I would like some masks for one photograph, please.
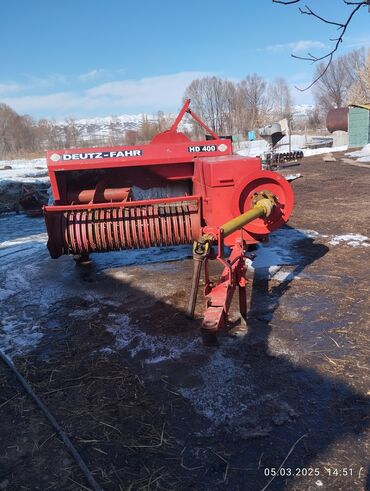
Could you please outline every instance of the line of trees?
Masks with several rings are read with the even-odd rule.
[[[118,117],[112,116],[103,134],[99,125],[93,124],[84,127],[71,117],[62,122],[46,119],[34,120],[30,115],[19,115],[10,106],[0,102],[0,159],[17,158],[39,156],[49,149],[125,145],[134,145],[148,142],[158,133],[168,128],[174,118],[159,111],[155,117],[150,118],[144,114],[137,128],[125,130]]]
[[[317,81],[313,89],[316,105],[322,108],[325,112],[334,107],[342,107],[348,104],[357,104],[365,101],[370,102],[369,79],[369,69],[366,73],[366,66],[370,67],[370,51],[366,52],[365,48],[359,50],[355,50],[332,61],[325,73]],[[322,64],[317,65],[314,75],[316,78],[323,70],[326,64]]]
[[[191,107],[210,127],[215,132],[221,134],[244,133],[248,130],[255,130],[269,122],[292,117],[294,105],[290,87],[284,78],[278,78],[269,84],[264,78],[255,73],[248,76],[241,81],[236,83],[213,76],[194,80],[185,90],[184,99],[191,98]]]
[[[284,78],[278,78],[270,83],[256,73],[248,75],[241,81],[235,82],[217,77],[206,77],[193,80],[185,90],[184,99],[191,98],[191,108],[217,133],[222,135],[235,134],[246,134],[246,130],[256,130],[262,126],[284,118],[293,118],[294,122],[293,130],[306,129],[316,130],[325,126],[324,122],[329,109],[350,104],[370,103],[370,50],[361,49],[353,51],[332,61],[325,73],[318,80],[313,89],[315,105],[303,122],[294,119],[294,103],[290,86]],[[5,104],[0,103],[0,158],[14,158],[26,155],[41,154],[47,149],[110,145],[132,145],[149,142],[155,134],[168,128],[173,120],[173,116],[159,112],[154,119],[144,115],[137,128],[124,130],[118,118],[112,117],[103,137],[94,127],[82,129],[72,117],[61,124],[53,120],[43,119],[36,121],[28,115],[21,116]],[[197,137],[202,136],[201,129],[195,123],[192,127],[191,135]],[[319,74],[323,67],[319,64],[315,69]]]
[[[313,76],[318,78],[313,90],[315,104],[312,110],[308,111],[306,120],[296,121],[294,117],[294,103],[291,88],[282,76],[269,83],[262,77],[257,74],[251,74],[241,81],[236,83],[216,77],[206,77],[192,81],[185,91],[184,99],[190,98],[192,102],[192,107],[199,115],[217,134],[231,134],[240,133],[244,135],[247,130],[256,130],[262,126],[284,118],[293,119],[295,130],[304,129],[316,130],[325,126],[326,115],[329,109],[341,107],[350,104],[356,104],[370,102],[370,51],[361,50],[355,50],[332,61],[328,68],[322,76],[318,77],[325,67],[323,63],[318,65]],[[194,134],[198,132],[194,126]]]

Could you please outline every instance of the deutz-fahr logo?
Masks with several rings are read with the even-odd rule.
[[[116,151],[96,152],[72,153],[65,154],[61,155],[55,153],[50,156],[50,159],[55,162],[61,160],[65,161],[74,160],[83,160],[98,159],[113,158],[117,158],[138,157],[143,155],[143,151],[140,149],[134,149],[130,150],[120,150]]]

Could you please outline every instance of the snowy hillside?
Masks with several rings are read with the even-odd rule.
[[[80,137],[84,139],[88,139],[92,137],[99,138],[108,138],[114,134],[123,134],[128,130],[137,130],[140,128],[145,116],[148,122],[154,122],[156,118],[154,116],[141,114],[133,115],[123,114],[125,115],[107,117],[71,120],[70,119],[55,122],[55,126],[61,130],[71,126],[73,124],[77,130]]]
[[[297,118],[299,119],[308,117],[309,113],[314,109],[314,106],[313,105],[305,104],[301,104],[299,105],[295,105],[293,109],[293,118]]]
[[[92,138],[107,140],[113,136],[123,135],[128,130],[139,130],[144,119],[151,124],[157,121],[157,116],[142,113],[133,115],[125,114],[117,116],[111,116],[96,118],[88,118],[72,120],[70,119],[55,122],[55,127],[61,131],[73,125],[76,129],[80,138],[84,140],[88,140]],[[307,117],[313,106],[307,104],[295,105],[293,111],[293,119],[301,120]],[[186,116],[180,125],[180,130],[184,130],[191,131],[191,125]],[[164,116],[170,120],[174,120],[177,114],[168,114]]]

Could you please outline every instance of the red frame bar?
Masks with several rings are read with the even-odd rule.
[[[125,201],[121,202],[95,203],[84,204],[62,205],[56,205],[44,206],[44,211],[48,213],[49,212],[59,212],[75,210],[86,210],[95,209],[112,208],[135,207],[143,205],[157,205],[155,204],[162,205],[168,203],[180,203],[192,201],[197,203],[199,205],[202,198],[198,195],[192,195],[190,196],[183,196],[164,198],[155,199],[149,200],[133,201],[129,202]]]

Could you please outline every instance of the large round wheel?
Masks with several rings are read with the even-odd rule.
[[[274,172],[265,170],[254,173],[247,176],[238,183],[235,188],[232,201],[232,212],[235,217],[247,211],[253,207],[253,197],[254,193],[267,190],[276,196],[278,200],[278,205],[274,207],[269,217],[255,219],[244,227],[246,231],[253,234],[264,235],[269,233],[283,226],[288,220],[293,210],[294,198],[293,192],[291,187],[287,180],[282,176]]]

